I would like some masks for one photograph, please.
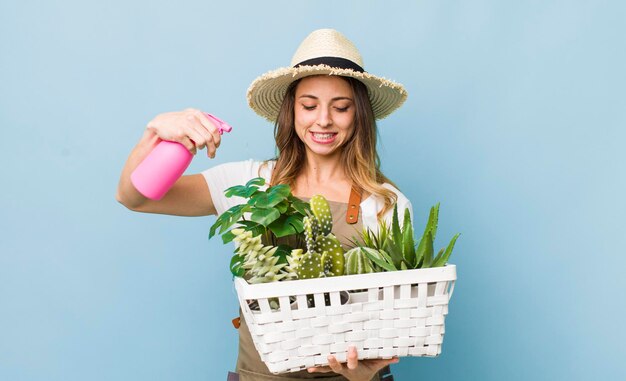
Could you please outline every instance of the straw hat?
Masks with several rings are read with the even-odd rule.
[[[407,92],[401,84],[365,72],[361,56],[354,44],[338,31],[331,29],[319,29],[311,33],[300,45],[292,58],[290,67],[284,67],[266,73],[254,80],[248,89],[247,96],[249,105],[256,113],[272,122],[276,121],[284,96],[289,85],[294,81],[304,77],[315,75],[335,75],[352,77],[364,83],[367,88],[374,114],[376,119],[382,119],[390,114],[406,100]]]

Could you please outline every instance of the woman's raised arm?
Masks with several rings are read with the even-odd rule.
[[[193,109],[188,109],[183,111],[160,114],[148,123],[145,133],[130,154],[122,170],[117,190],[116,199],[122,204],[133,211],[186,216],[197,216],[217,214],[207,185],[201,174],[182,176],[162,199],[157,201],[146,198],[132,184],[130,176],[133,171],[161,140],[175,141],[184,145],[188,150],[194,154],[200,149],[206,148],[208,157],[213,158],[220,144],[221,138],[217,128],[203,112]]]

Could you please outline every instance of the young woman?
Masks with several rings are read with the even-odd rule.
[[[337,31],[329,29],[313,31],[299,46],[290,66],[269,72],[256,79],[248,89],[248,101],[253,110],[276,125],[274,132],[278,153],[275,159],[263,162],[250,160],[219,165],[198,174],[181,177],[167,194],[159,201],[150,200],[141,195],[130,182],[130,174],[161,139],[183,143],[192,153],[205,148],[209,157],[214,158],[220,143],[220,135],[210,119],[201,111],[192,109],[161,114],[149,122],[141,140],[131,153],[122,171],[117,194],[118,201],[133,211],[187,216],[219,215],[232,206],[241,203],[241,199],[224,197],[224,190],[231,186],[244,184],[253,177],[262,176],[271,184],[289,184],[295,196],[305,199],[321,193],[329,201],[334,219],[333,232],[345,247],[351,246],[349,240],[364,227],[376,230],[379,219],[390,220],[393,205],[398,203],[398,211],[411,210],[410,201],[382,174],[376,147],[376,120],[387,116],[403,103],[407,95],[401,85],[365,72],[360,54],[353,44]],[[323,378],[327,380],[391,380],[387,366],[397,360],[357,360],[356,348],[349,348],[346,363],[340,363],[331,355],[329,365],[283,375],[272,375],[259,357],[245,323],[242,318],[237,368],[240,380],[290,380],[310,378]]]

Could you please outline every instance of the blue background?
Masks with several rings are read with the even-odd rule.
[[[131,213],[114,200],[119,171],[147,122],[159,113],[193,107],[216,113],[235,126],[213,161],[198,154],[188,172],[233,160],[270,158],[273,154],[272,128],[247,107],[244,94],[252,79],[264,72],[287,64],[300,41],[313,29],[332,26],[347,35],[361,50],[368,71],[402,82],[411,94],[403,107],[380,124],[382,168],[413,202],[418,226],[423,226],[429,206],[441,201],[439,247],[456,232],[462,233],[451,261],[458,265],[458,282],[450,307],[442,356],[438,358],[404,358],[394,368],[397,379],[462,380],[617,380],[626,378],[624,316],[625,216],[626,66],[626,7],[619,1],[543,1],[285,2],[129,1],[0,1],[0,179],[0,380],[220,380],[235,365],[236,333],[229,322],[238,312],[228,268],[229,252],[218,240],[206,241],[214,217],[184,218]]]

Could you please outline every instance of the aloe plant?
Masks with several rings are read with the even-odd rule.
[[[446,248],[443,248],[434,256],[434,243],[438,226],[439,202],[435,206],[431,207],[428,220],[419,243],[415,246],[413,235],[413,231],[409,209],[405,209],[402,227],[399,223],[397,204],[394,208],[390,226],[384,221],[380,221],[377,233],[365,228],[358,239],[352,241],[358,246],[370,248],[374,250],[363,251],[361,255],[366,256],[371,262],[382,270],[390,271],[444,266],[448,261],[458,238],[460,234],[455,234]]]

